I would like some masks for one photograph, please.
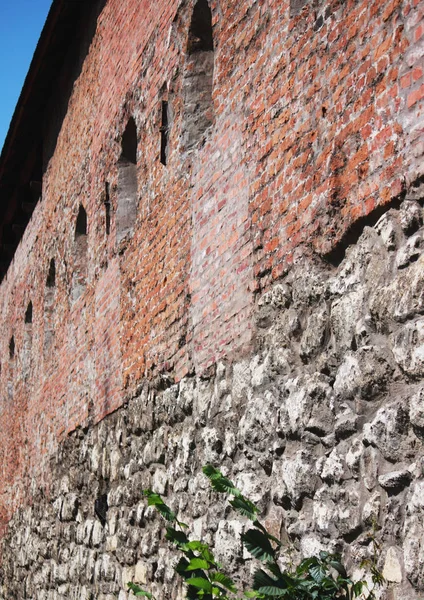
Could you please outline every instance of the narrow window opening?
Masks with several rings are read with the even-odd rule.
[[[79,298],[85,289],[88,271],[87,259],[88,249],[87,222],[87,214],[82,204],[80,206],[75,226],[74,245],[74,266],[72,284],[72,296],[73,300]]]
[[[33,311],[33,306],[31,300],[27,306],[25,314],[25,322],[23,342],[22,365],[22,370],[23,376],[26,380],[30,373],[31,358],[32,348],[32,333]]]
[[[76,222],[75,233],[75,238],[78,238],[78,236],[86,236],[87,234],[87,215],[85,210],[83,206],[81,205],[79,209],[79,211]]]
[[[95,502],[94,510],[101,523],[102,527],[105,527],[107,520],[107,513],[109,508],[107,498],[107,494],[103,494],[96,499]]]
[[[121,159],[129,162],[136,165],[137,159],[137,130],[135,122],[133,118],[131,117],[128,122],[122,137],[121,148]]]
[[[56,269],[55,260],[53,257],[50,261],[46,281],[46,285],[44,297],[44,356],[47,358],[53,345],[54,333],[54,311],[56,280]]]
[[[214,122],[214,113],[212,95],[213,87],[214,53],[212,22],[212,14],[207,0],[198,0],[194,7],[188,36],[187,51],[188,55],[186,65],[184,79],[184,118],[185,130],[183,136],[184,147],[188,149],[205,141],[207,131]]]
[[[9,365],[7,387],[7,394],[10,401],[12,401],[14,397],[15,383],[15,342],[13,334],[9,342],[9,361],[10,359]]]
[[[121,155],[118,164],[118,182],[117,199],[116,222],[116,234],[118,243],[129,234],[133,233],[136,218],[137,202],[137,170],[136,166],[137,158],[137,129],[134,119],[131,117],[128,122],[122,138],[121,147]]]
[[[188,53],[192,54],[196,52],[213,51],[212,17],[210,8],[207,0],[198,0],[194,7],[192,17],[189,33],[188,46]]]
[[[110,186],[108,182],[106,182],[105,185],[105,199],[104,203],[105,209],[105,223],[106,235],[110,235],[111,219],[111,213],[110,190]]]
[[[25,324],[32,324],[33,316],[33,308],[31,300],[28,304],[25,314]]]
[[[160,160],[162,164],[166,166],[167,162],[168,148],[168,134],[169,134],[168,130],[169,124],[168,105],[168,101],[164,100],[162,102],[162,119],[160,131],[161,133],[161,143]]]
[[[49,269],[46,282],[46,287],[51,288],[55,287],[56,281],[56,273],[55,260],[52,258],[49,265]]]

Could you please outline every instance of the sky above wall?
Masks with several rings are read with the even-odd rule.
[[[51,4],[53,0],[0,0],[0,149],[2,148],[28,69]]]

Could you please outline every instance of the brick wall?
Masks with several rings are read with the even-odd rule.
[[[184,148],[186,97],[184,93],[189,63],[185,53],[193,1],[109,0],[100,16],[88,56],[73,91],[54,154],[43,179],[43,194],[0,290],[1,319],[0,516],[3,524],[39,485],[49,486],[49,461],[61,439],[77,427],[97,422],[132,396],[145,378],[180,379],[194,371],[199,375],[220,358],[247,355],[253,345],[255,294],[277,281],[300,252],[316,252],[335,261],[355,231],[355,223],[375,220],[381,208],[393,205],[423,177],[423,2],[417,0],[308,2],[299,12],[290,10],[289,1],[211,1],[214,38],[213,124],[196,147]],[[118,192],[118,166],[123,132],[131,115],[137,126],[137,215],[132,235],[117,244],[115,217]],[[81,203],[87,212],[86,284],[77,300],[71,295],[75,259],[75,223]],[[53,337],[46,351],[46,281],[52,256],[57,269],[52,312]],[[165,93],[172,115],[166,167],[160,161],[161,106]],[[25,310],[32,301],[30,369],[24,369]],[[105,183],[110,188],[111,230],[106,234]],[[10,359],[9,343],[13,335],[16,355]]]

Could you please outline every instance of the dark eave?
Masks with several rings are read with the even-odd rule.
[[[99,0],[54,0],[51,7],[38,43],[13,116],[0,158],[0,280],[4,277],[37,201],[41,195],[41,186],[43,174],[54,149],[73,84],[78,74],[90,41],[87,37],[92,36],[94,32],[89,23],[95,21],[105,1]],[[49,106],[56,105],[56,98],[60,100],[61,108],[51,120]]]

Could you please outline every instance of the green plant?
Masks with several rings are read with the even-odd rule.
[[[243,593],[238,590],[235,582],[222,571],[209,546],[200,540],[190,541],[187,534],[187,525],[177,519],[176,515],[164,502],[161,496],[151,490],[144,490],[149,506],[154,506],[167,522],[166,538],[179,549],[182,555],[174,569],[182,577],[187,587],[187,598],[191,600],[197,599],[208,600],[234,600],[241,597],[271,600],[351,600],[362,597],[366,590],[368,600],[375,598],[373,592],[367,589],[364,581],[353,582],[348,576],[339,555],[322,552],[317,556],[306,558],[295,568],[289,571],[282,571],[277,562],[282,545],[279,539],[270,534],[258,519],[258,508],[236,488],[232,482],[213,466],[207,465],[202,470],[209,479],[212,487],[217,492],[227,494],[230,498],[229,503],[237,512],[251,521],[252,527],[241,536],[242,542],[251,555],[263,564],[254,573],[252,589]],[[152,594],[144,590],[134,583],[127,583],[136,596],[142,596],[155,600]],[[381,574],[373,568],[372,577],[375,584],[382,584]]]
[[[375,586],[382,586],[385,582],[383,575],[379,569],[377,563],[377,557],[380,552],[380,545],[376,538],[376,533],[378,529],[377,521],[373,520],[372,523],[372,529],[370,533],[369,531],[368,537],[372,547],[372,552],[370,558],[365,559],[361,562],[360,566],[370,572],[372,580]]]

